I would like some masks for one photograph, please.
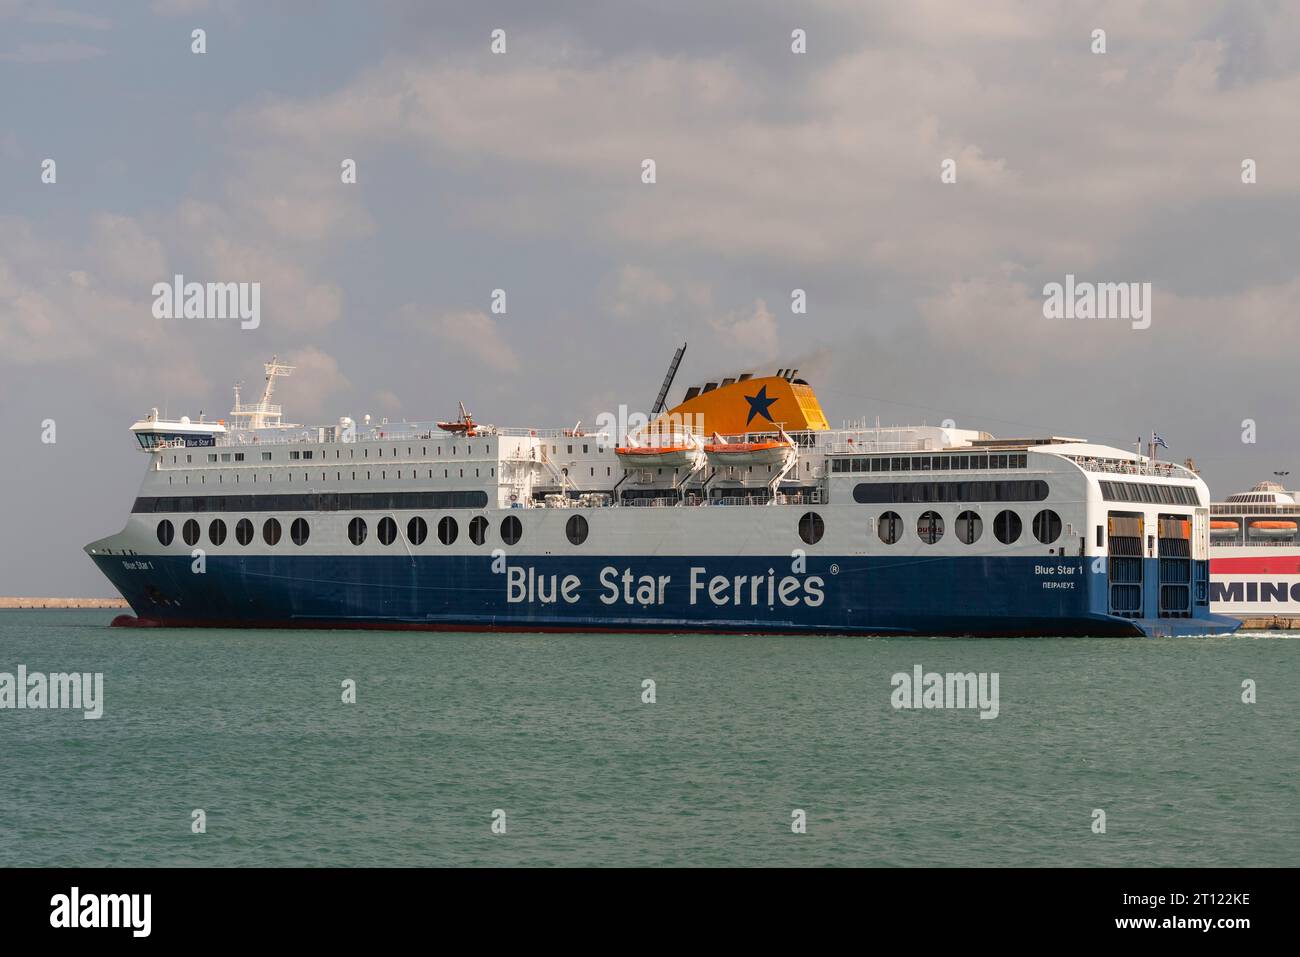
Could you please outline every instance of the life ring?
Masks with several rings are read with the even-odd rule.
[[[511,494],[510,496],[510,500],[513,504],[514,503],[518,501],[518,495],[516,494]]]

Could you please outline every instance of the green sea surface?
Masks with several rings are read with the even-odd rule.
[[[1260,633],[1201,639],[981,639],[129,629],[107,627],[115,611],[0,611],[0,672],[103,672],[103,716],[91,721],[75,710],[0,710],[0,866],[442,865],[1295,866],[1300,853],[1300,634]],[[977,709],[894,709],[891,675],[924,671],[999,674],[999,715],[982,720]],[[192,833],[193,810],[206,814],[206,833]],[[1256,703],[1241,701],[1246,680],[1255,682]],[[1105,833],[1094,833],[1095,809],[1105,812]],[[806,815],[806,834],[791,829],[799,809]],[[342,701],[347,680],[355,681],[355,704]],[[492,831],[496,811],[504,812],[505,834]],[[654,681],[654,703],[643,702],[645,680]]]

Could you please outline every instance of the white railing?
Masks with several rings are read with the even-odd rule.
[[[1258,515],[1300,515],[1300,505],[1273,504],[1227,503],[1213,503],[1211,507],[1211,515],[1235,515],[1239,516]]]
[[[1211,541],[1211,547],[1295,547],[1297,543],[1294,539],[1267,540],[1256,539],[1243,542],[1238,538],[1226,540],[1212,536]]]
[[[1095,459],[1078,456],[1064,456],[1086,471],[1101,473],[1154,477],[1189,479],[1197,478],[1196,474],[1182,466],[1167,462],[1139,463],[1120,460]]]
[[[927,448],[927,444],[923,439],[913,441],[883,442],[835,442],[825,445],[818,445],[814,451],[830,454],[862,454],[916,452],[930,452],[936,450]]]

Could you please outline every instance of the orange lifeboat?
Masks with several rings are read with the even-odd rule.
[[[457,421],[445,422],[441,421],[437,423],[438,428],[444,431],[455,434],[462,434],[472,437],[476,435],[477,426],[472,417],[466,410],[463,402],[459,403],[460,415]]]
[[[1252,535],[1273,538],[1290,538],[1294,536],[1297,530],[1297,525],[1296,521],[1274,520],[1257,520],[1249,522],[1249,528]]]
[[[738,466],[745,467],[757,465],[783,465],[794,446],[794,442],[782,433],[781,438],[750,441],[727,442],[715,433],[713,442],[704,446],[704,450],[711,464],[717,467]]]
[[[616,447],[615,452],[621,464],[627,468],[695,468],[700,459],[700,448],[690,436],[679,434],[656,434],[652,437],[659,441],[648,445],[634,445],[630,436],[622,446]]]

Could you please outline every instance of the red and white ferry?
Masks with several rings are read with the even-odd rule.
[[[1300,506],[1297,502],[1298,493],[1288,491],[1276,482],[1266,481],[1258,484],[1249,491],[1232,494],[1224,502],[1212,503],[1210,537],[1211,605],[1214,612],[1250,620],[1288,618],[1300,618]]]

